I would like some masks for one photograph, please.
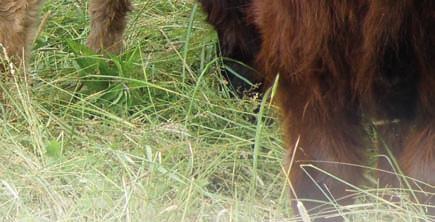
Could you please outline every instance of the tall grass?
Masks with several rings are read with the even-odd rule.
[[[0,166],[0,221],[285,221],[296,221],[289,207],[289,197],[283,164],[284,151],[275,109],[267,98],[236,98],[220,74],[220,59],[216,57],[216,38],[193,0],[135,1],[135,11],[131,16],[126,38],[126,52],[122,55],[105,58],[94,54],[83,47],[88,31],[87,0],[48,0],[43,9],[44,19],[38,38],[35,42],[31,64],[26,71],[19,71],[1,83]],[[382,190],[354,188],[361,201],[343,210],[351,221],[415,221],[422,216],[418,207],[409,203],[390,204],[377,197]]]

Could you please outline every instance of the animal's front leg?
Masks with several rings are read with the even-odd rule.
[[[286,131],[288,151],[287,159],[289,164],[288,172],[293,194],[292,206],[295,211],[300,213],[300,203],[304,206],[313,217],[319,213],[324,213],[326,209],[335,211],[335,206],[330,204],[335,202],[341,205],[350,205],[354,199],[345,196],[350,195],[348,183],[356,186],[362,177],[362,168],[357,166],[363,165],[365,161],[364,146],[364,138],[365,134],[361,125],[357,105],[351,102],[340,104],[334,96],[323,96],[321,101],[314,99],[309,90],[292,85],[287,86],[283,85],[281,89],[281,107],[286,118],[284,125]],[[313,221],[342,221],[342,217],[319,217]],[[291,92],[291,88],[299,88]],[[283,90],[285,87],[288,91]]]
[[[431,123],[435,117],[423,118],[430,121],[428,122],[422,122],[406,137],[407,139],[403,152],[399,155],[399,164],[405,175],[413,179],[408,181],[414,191],[414,193],[420,204],[427,207],[428,212],[428,216],[432,217],[431,221],[435,219],[435,127],[434,123]]]
[[[91,0],[89,8],[89,12],[91,17],[91,31],[88,40],[88,46],[96,52],[100,52],[119,53],[123,47],[123,35],[127,21],[127,14],[132,10],[132,6],[130,0]]]
[[[2,0],[0,3],[0,41],[6,52],[7,56],[5,56],[3,50],[1,53],[1,58],[5,59],[7,57],[13,62],[18,66],[22,66],[29,58],[30,45],[33,40],[34,36],[35,25],[38,15],[41,0]]]

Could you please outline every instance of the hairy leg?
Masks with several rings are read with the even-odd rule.
[[[427,206],[428,211],[428,215],[435,219],[435,141],[435,123],[429,123],[425,122],[418,125],[414,131],[408,135],[405,147],[403,151],[398,158],[399,158],[399,164],[405,175],[417,180],[418,181],[409,181],[412,187],[415,191],[416,196],[420,204]],[[430,119],[435,119],[433,115]]]
[[[5,48],[8,55],[16,65],[21,66],[29,57],[28,51],[30,50],[30,45],[34,37],[35,22],[36,22],[40,5],[43,0],[2,0],[0,6],[0,42]]]
[[[89,8],[89,12],[91,17],[91,31],[88,40],[88,46],[96,52],[101,52],[118,53],[122,50],[123,44],[123,35],[127,21],[127,14],[132,10],[132,6],[130,0],[91,0]]]
[[[289,173],[289,180],[294,191],[293,198],[298,198],[313,215],[328,208],[333,210],[333,206],[321,205],[319,201],[329,202],[333,200],[342,205],[352,204],[353,199],[345,196],[352,194],[345,190],[350,187],[336,178],[343,180],[350,184],[357,185],[362,177],[362,168],[348,165],[352,164],[361,165],[365,163],[364,144],[364,139],[365,134],[360,123],[360,117],[357,106],[350,102],[345,105],[336,104],[335,97],[324,96],[322,101],[315,101],[310,93],[304,94],[304,86],[299,87],[292,85],[292,90],[288,90],[285,95],[281,95],[281,106],[287,118],[284,127],[286,131],[288,151]],[[319,218],[315,221],[340,221],[342,218]],[[293,201],[293,209],[298,212],[297,202]]]
[[[257,0],[253,2],[253,10],[256,14],[256,22],[262,34],[262,45],[258,58],[262,70],[268,81],[274,81],[279,73],[278,102],[285,118],[284,127],[287,139],[289,166],[289,180],[294,191],[292,196],[302,202],[293,201],[293,208],[298,212],[298,203],[302,203],[312,213],[326,212],[324,207],[319,202],[337,201],[341,205],[347,205],[353,202],[353,198],[345,198],[350,194],[347,183],[357,185],[362,177],[362,168],[353,165],[363,165],[365,161],[365,133],[361,123],[360,102],[353,90],[354,65],[350,58],[359,53],[352,41],[338,41],[338,39],[354,40],[359,38],[357,32],[349,32],[349,27],[358,31],[358,23],[341,23],[352,19],[348,15],[355,15],[359,10],[358,6],[345,1],[337,1],[333,4],[327,1],[295,1],[277,0],[273,1]],[[324,218],[317,218],[317,221],[341,221],[342,218]],[[334,34],[329,33],[332,29]],[[336,213],[336,209],[331,209]]]

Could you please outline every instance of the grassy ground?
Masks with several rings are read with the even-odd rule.
[[[35,41],[30,71],[16,74],[9,81],[1,83],[2,96],[0,134],[0,221],[294,221],[289,205],[287,186],[282,169],[284,152],[273,106],[266,105],[260,115],[254,112],[262,100],[250,98],[236,99],[219,74],[220,61],[216,58],[215,35],[203,21],[204,17],[192,0],[135,0],[136,10],[131,16],[126,38],[126,55],[106,59],[93,55],[82,48],[88,32],[87,0],[48,0],[43,9],[44,27]],[[422,215],[408,203],[392,204],[375,197],[380,190],[357,190],[356,194],[363,199],[352,207],[350,221],[413,221]],[[264,121],[256,122],[258,115]]]

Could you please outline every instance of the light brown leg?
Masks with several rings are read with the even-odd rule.
[[[17,66],[22,66],[23,62],[28,60],[29,56],[30,45],[34,37],[35,24],[37,19],[40,3],[41,5],[42,0],[2,0],[0,4],[0,42],[5,48],[8,55]],[[1,52],[2,58],[4,53]]]
[[[91,31],[88,40],[88,46],[96,52],[100,52],[119,53],[123,47],[123,33],[125,29],[127,21],[127,14],[132,10],[132,6],[130,0],[91,0],[89,8],[89,12],[91,17]]]

